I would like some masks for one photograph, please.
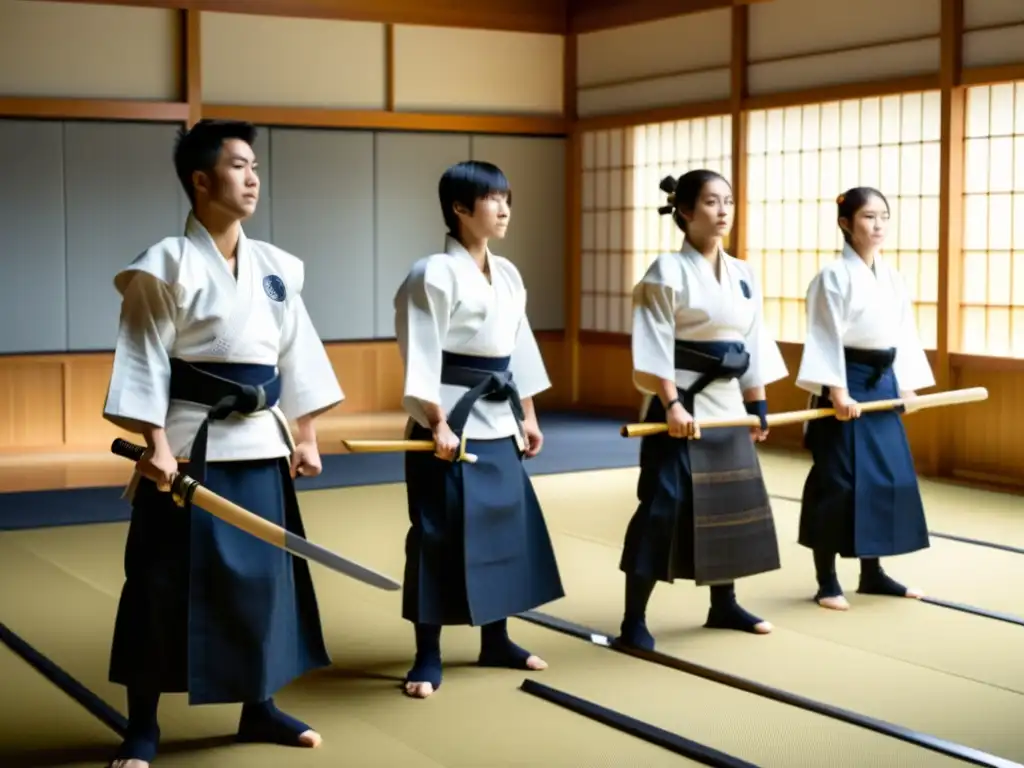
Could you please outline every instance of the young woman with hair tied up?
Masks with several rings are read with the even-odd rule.
[[[646,607],[656,582],[684,579],[710,587],[710,607],[705,627],[766,634],[772,625],[738,605],[733,581],[780,568],[780,557],[771,507],[754,446],[767,437],[765,386],[788,375],[776,342],[762,324],[762,297],[749,265],[725,253],[721,243],[732,227],[734,204],[731,186],[721,175],[708,170],[694,170],[677,180],[667,177],[660,186],[670,199],[658,212],[670,215],[685,236],[680,251],[660,254],[634,289],[632,344],[634,384],[644,395],[641,417],[645,422],[667,423],[669,432],[643,438],[640,451],[639,505],[627,529],[620,568],[626,575],[626,599],[619,643],[653,651],[655,642],[646,625]],[[699,429],[700,418],[747,416],[760,416],[760,427]]]
[[[929,547],[927,526],[912,457],[900,413],[893,410],[861,414],[860,403],[900,397],[913,398],[916,390],[936,384],[918,335],[910,297],[899,271],[881,256],[890,215],[889,203],[878,189],[857,186],[837,198],[837,220],[845,242],[840,258],[826,265],[810,283],[806,303],[808,329],[796,386],[811,392],[811,407],[836,408],[836,417],[808,422],[804,438],[814,461],[803,490],[799,543],[813,551],[818,589],[814,600],[824,608],[846,611],[849,607],[836,573],[835,556],[860,559],[859,593],[865,594],[917,598],[923,593],[894,581],[882,569],[878,558],[912,552]]]

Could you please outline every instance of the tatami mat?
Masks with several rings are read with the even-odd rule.
[[[110,733],[106,727],[4,645],[0,644],[0,687],[4,693],[0,697],[0,766],[7,768],[29,764],[21,761],[26,753],[37,755],[42,759],[65,759],[71,751],[109,750]]]
[[[410,627],[400,619],[399,593],[381,593],[315,566],[314,573],[335,668],[297,683],[279,695],[280,704],[312,722],[325,736],[325,748],[312,752],[227,744],[237,719],[237,707],[187,707],[183,696],[166,696],[160,714],[166,742],[159,765],[204,766],[418,766],[687,766],[686,760],[518,691],[526,673],[474,668],[479,633],[467,628],[447,629],[442,639],[447,667],[443,688],[429,701],[406,700],[396,688],[414,653]],[[651,603],[650,622],[665,652],[1007,757],[1023,761],[1024,681],[1018,660],[1024,628],[913,602],[851,597],[855,610],[842,615],[812,605],[813,575],[807,553],[794,544],[796,504],[777,504],[784,570],[739,583],[744,604],[775,622],[776,633],[761,638],[702,629],[708,592],[686,583],[658,588]],[[543,655],[553,666],[536,679],[764,766],[944,766],[954,761],[906,743],[619,654],[518,620],[510,623],[517,641]],[[123,710],[123,690],[106,682],[110,636],[120,583],[125,524],[2,533],[0,559],[17,578],[0,583],[0,617],[26,639],[116,708]],[[622,614],[622,577],[617,568],[622,532],[634,505],[635,469],[544,476],[534,480],[551,524],[568,597],[542,610],[614,634]],[[309,538],[400,579],[406,520],[402,485],[312,491],[302,496]],[[891,571],[944,597],[1007,611],[1011,598],[994,587],[1024,575],[1024,557],[937,540],[930,551],[892,561]],[[44,757],[39,740],[24,747],[52,766],[95,765],[96,742],[117,743],[97,722],[92,732],[59,739],[87,750],[79,760]],[[793,479],[769,465],[772,489]],[[972,513],[980,520],[994,513],[976,499]],[[855,587],[855,566],[841,568],[845,584]],[[959,569],[958,594],[941,593]],[[992,562],[1002,556],[985,577],[971,563]],[[25,697],[46,707],[44,695]],[[52,687],[45,695],[64,696]]]

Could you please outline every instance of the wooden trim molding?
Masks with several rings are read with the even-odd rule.
[[[457,0],[432,0],[428,3],[417,0],[392,0],[385,2],[370,0],[56,0],[61,2],[158,8],[301,18],[314,18],[428,26],[434,26],[558,34],[567,32],[566,0],[518,0],[514,3],[464,3]]]
[[[200,12],[193,10],[184,10],[182,14],[183,47],[182,58],[184,100],[188,106],[188,128],[194,125],[201,119],[202,105],[201,27]]]
[[[599,130],[603,130],[688,119],[699,117],[707,117],[732,114],[732,103],[730,99],[705,102],[693,102],[629,113],[620,113],[579,118],[571,128],[578,133]]]
[[[345,129],[362,129],[531,135],[564,136],[569,133],[569,122],[561,115],[484,115],[417,113],[380,110],[356,110],[204,104],[202,110],[203,118],[246,120],[255,124],[268,125],[314,127]]]
[[[940,89],[940,74],[933,74],[824,86],[807,89],[751,96],[743,99],[743,110],[750,111],[854,99],[859,99]]]
[[[189,118],[189,104],[185,102],[166,102],[125,100],[0,97],[0,117],[19,118],[80,120],[120,120],[166,122],[186,122]]]
[[[961,69],[960,84],[966,86],[990,85],[1024,80],[1024,63],[976,67]]]

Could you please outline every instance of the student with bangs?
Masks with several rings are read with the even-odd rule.
[[[520,273],[511,261],[490,251],[490,242],[504,238],[510,221],[512,193],[503,171],[488,162],[466,161],[448,168],[439,182],[439,200],[447,230],[443,251],[417,260],[395,296],[395,327],[405,371],[403,406],[409,415],[407,438],[432,440],[435,453],[407,452],[405,462],[410,527],[406,541],[403,617],[415,625],[416,657],[403,686],[408,695],[425,699],[442,684],[441,627],[464,624],[481,628],[479,665],[541,671],[548,666],[540,657],[516,645],[508,635],[507,618],[564,596],[562,584],[545,519],[522,461],[538,455],[544,442],[532,399],[551,385],[527,315],[527,293]],[[477,458],[471,463],[461,459],[469,453]]]

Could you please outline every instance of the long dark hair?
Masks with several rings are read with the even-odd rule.
[[[668,195],[668,205],[663,206],[658,209],[659,214],[664,215],[671,214],[675,223],[683,233],[687,234],[687,224],[681,213],[692,213],[706,184],[715,180],[721,180],[732,189],[730,183],[719,173],[705,169],[698,169],[687,172],[677,180],[670,176],[663,178],[660,184],[660,189]]]
[[[871,187],[856,187],[848,190],[837,197],[837,225],[841,219],[846,219],[851,226],[857,212],[867,205],[872,197],[877,197],[885,204],[886,212],[890,213],[889,202],[881,191]],[[852,234],[839,224],[844,240],[847,244],[852,245]]]

